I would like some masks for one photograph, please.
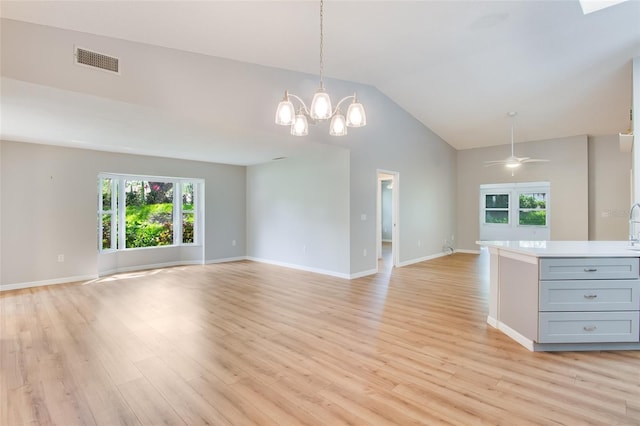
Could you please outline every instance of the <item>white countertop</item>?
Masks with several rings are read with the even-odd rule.
[[[636,249],[632,250],[629,241],[476,241],[478,245],[521,254],[537,257],[640,257],[640,246],[636,245]]]

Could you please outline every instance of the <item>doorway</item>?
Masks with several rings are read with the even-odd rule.
[[[376,231],[377,253],[377,265],[378,271],[385,270],[389,271],[398,264],[398,195],[399,175],[397,172],[382,170],[378,170],[377,175],[377,222]]]

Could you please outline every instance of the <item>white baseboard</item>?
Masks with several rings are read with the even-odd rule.
[[[481,251],[479,250],[458,249],[455,249],[454,252],[457,253],[475,254],[481,254]]]
[[[178,266],[195,265],[202,265],[204,261],[177,261],[143,265],[139,265],[127,267],[121,267],[109,270],[99,271],[98,277],[102,277],[119,273],[132,272],[140,271],[145,270],[165,268]]]
[[[534,351],[534,342],[521,334],[515,330],[505,324],[501,322],[497,322],[497,329],[501,331],[508,336],[523,346],[530,351]]]
[[[488,316],[487,319],[487,323],[493,327],[494,328],[498,328],[498,323],[496,319],[490,316]]]
[[[245,256],[239,256],[237,257],[226,258],[216,259],[207,260],[203,263],[208,264],[215,264],[220,263],[235,262],[245,260],[249,260],[249,258]]]
[[[351,277],[349,274],[341,273],[333,271],[310,267],[307,266],[294,264],[267,259],[251,257],[247,257],[247,260],[279,266],[285,267],[293,269],[316,273],[345,279],[350,279]]]
[[[73,282],[88,281],[98,278],[98,275],[94,274],[86,275],[66,277],[58,278],[54,279],[19,283],[0,285],[0,292],[5,291],[23,289],[28,288],[71,283]]]
[[[178,266],[193,265],[211,264],[233,262],[247,260],[295,269],[350,280],[376,274],[378,271],[373,269],[352,274],[341,273],[333,271],[266,259],[247,256],[239,256],[230,258],[212,259],[204,261],[181,261],[161,263],[118,268],[99,272],[99,274],[67,277],[47,280],[0,285],[0,292],[27,288],[76,282],[83,281],[89,281],[113,274]],[[439,253],[402,262],[397,266],[401,267],[449,255],[446,253]],[[477,254],[481,253],[479,251],[469,250],[455,250],[455,252]]]
[[[406,261],[401,262],[397,265],[400,267],[406,266],[434,259],[448,255],[447,253],[441,252],[442,253],[438,253],[431,255],[426,256],[419,258],[413,259]]]
[[[349,279],[355,279],[371,275],[378,273],[378,270],[374,269],[372,269],[370,270],[364,271],[349,275]]]

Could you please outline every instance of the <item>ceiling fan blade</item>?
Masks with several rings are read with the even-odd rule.
[[[551,160],[545,159],[534,159],[528,158],[521,161],[524,163],[541,162],[548,162]]]
[[[489,167],[494,166],[505,165],[506,163],[502,161],[493,161],[489,162],[485,162],[484,167]]]

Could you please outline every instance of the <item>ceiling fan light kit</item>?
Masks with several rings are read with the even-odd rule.
[[[333,136],[346,136],[348,127],[362,127],[366,125],[366,115],[363,105],[359,103],[356,94],[342,98],[333,110],[329,94],[325,91],[323,81],[323,68],[324,64],[323,51],[323,0],[320,0],[320,7],[320,86],[314,95],[309,109],[300,97],[285,91],[284,96],[278,105],[276,112],[275,121],[276,125],[291,126],[291,134],[295,136],[303,136],[308,135],[309,120],[314,123],[331,119],[329,133]],[[342,102],[353,99],[344,116],[340,108]],[[299,104],[297,112],[291,99],[295,99]]]
[[[519,157],[515,156],[514,151],[514,120],[517,113],[515,112],[509,112],[508,115],[511,119],[511,155],[503,160],[493,160],[484,162],[485,167],[488,167],[498,165],[503,165],[512,171],[512,176],[515,169],[526,163],[539,162],[547,162],[550,160],[542,159],[535,159],[528,157]]]

